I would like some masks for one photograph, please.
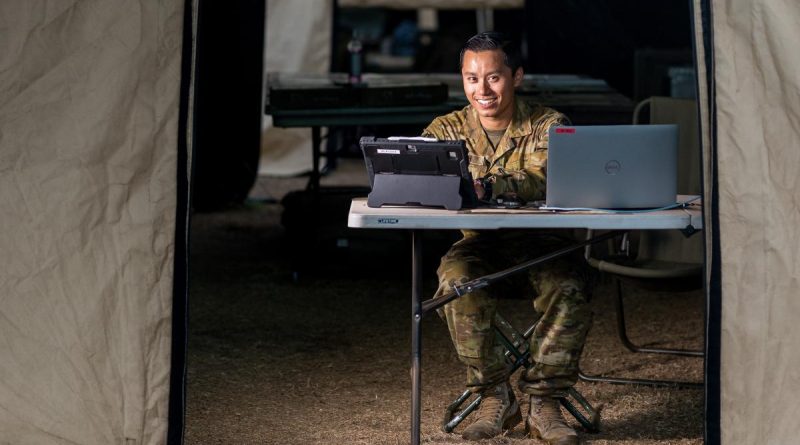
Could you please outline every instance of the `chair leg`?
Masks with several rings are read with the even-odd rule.
[[[683,356],[704,357],[704,351],[679,349],[657,348],[647,348],[639,346],[630,341],[627,332],[625,320],[622,286],[621,280],[617,278],[616,281],[617,293],[617,297],[615,301],[615,308],[617,316],[617,331],[620,340],[625,347],[632,352],[639,353],[648,353],[667,354]]]
[[[587,382],[600,383],[625,384],[658,387],[677,388],[700,389],[704,387],[704,382],[673,381],[669,380],[640,379],[615,377],[609,377],[598,375],[592,375],[586,374],[579,368],[578,375],[579,379]]]
[[[616,278],[617,292],[617,297],[615,301],[615,307],[617,318],[617,332],[620,340],[625,347],[629,350],[636,353],[648,353],[667,354],[683,356],[703,357],[704,353],[700,351],[677,349],[653,348],[643,348],[631,342],[628,338],[625,321],[622,285],[620,280]],[[589,375],[584,373],[579,369],[578,375],[581,380],[592,382],[599,382],[619,384],[633,384],[660,387],[695,388],[703,388],[704,384],[699,382],[625,378],[618,377],[595,375]]]

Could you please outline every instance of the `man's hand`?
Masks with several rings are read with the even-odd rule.
[[[476,193],[478,200],[490,200],[492,197],[492,185],[494,182],[494,177],[490,175],[482,179],[474,179],[473,183]]]
[[[474,180],[474,187],[477,197],[479,200],[483,200],[485,195],[486,195],[486,191],[481,180]]]

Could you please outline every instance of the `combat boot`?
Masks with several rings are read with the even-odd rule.
[[[504,382],[481,392],[482,399],[476,416],[476,420],[463,431],[462,437],[467,440],[477,440],[495,437],[504,431],[512,428],[522,420],[520,407],[508,383]]]
[[[532,395],[530,398],[530,410],[526,420],[526,427],[531,437],[544,440],[550,445],[579,445],[578,436],[574,429],[567,424],[562,414],[559,402],[557,398],[536,396]]]

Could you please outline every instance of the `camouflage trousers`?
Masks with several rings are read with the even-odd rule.
[[[538,395],[559,395],[577,382],[578,362],[592,318],[584,290],[587,284],[588,271],[579,253],[547,262],[484,288],[468,293],[445,305],[439,312],[444,315],[459,359],[467,366],[467,386],[476,391],[496,384],[508,378],[509,367],[504,357],[504,348],[498,339],[492,325],[497,307],[497,297],[517,297],[530,294],[534,301],[531,322],[540,316],[540,320],[530,339],[532,367],[523,371],[518,384],[523,393]],[[438,270],[439,286],[436,297],[452,292],[452,286],[504,269],[564,247],[570,241],[554,234],[516,231],[489,233],[467,233],[463,239],[455,243],[442,259]]]

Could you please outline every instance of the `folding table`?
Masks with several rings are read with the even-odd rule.
[[[622,212],[579,211],[559,212],[537,209],[502,209],[486,208],[455,210],[414,207],[391,207],[369,208],[365,197],[352,200],[347,225],[353,228],[378,229],[400,229],[412,231],[412,362],[411,444],[418,445],[420,440],[421,386],[421,322],[424,315],[474,289],[486,286],[496,279],[520,271],[618,235],[627,230],[679,230],[692,231],[702,229],[702,207],[696,204],[677,209],[636,213]],[[422,275],[421,271],[422,241],[420,230],[465,229],[488,230],[513,229],[582,229],[608,231],[557,251],[496,273],[476,279],[457,287],[454,292],[436,299],[422,301]],[[688,202],[692,197],[678,195],[678,202]]]

